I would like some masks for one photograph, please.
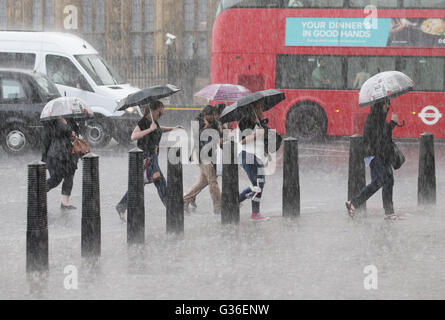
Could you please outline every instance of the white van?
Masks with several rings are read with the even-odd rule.
[[[81,98],[90,105],[95,113],[95,119],[88,122],[85,137],[93,148],[107,145],[112,137],[123,144],[129,142],[131,133],[140,115],[139,108],[122,112],[115,112],[118,101],[139,90],[129,84],[118,75],[88,42],[73,34],[52,32],[18,32],[2,31],[0,35],[0,68],[6,68],[27,69],[46,74],[55,84],[62,96],[72,96]]]

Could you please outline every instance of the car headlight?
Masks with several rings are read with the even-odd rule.
[[[127,108],[125,111],[128,113],[133,113],[137,110],[136,109],[135,107],[129,107],[131,108]]]

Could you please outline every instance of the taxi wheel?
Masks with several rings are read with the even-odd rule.
[[[32,144],[32,136],[28,130],[24,126],[17,124],[10,124],[6,129],[2,131],[1,136],[1,141],[2,147],[7,154],[14,155],[21,155],[27,152],[30,148]]]

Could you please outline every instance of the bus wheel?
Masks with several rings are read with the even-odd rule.
[[[104,123],[105,119],[103,118],[98,118],[98,119],[87,121],[85,131],[83,135],[91,148],[99,148],[107,146],[111,140],[111,136],[108,132],[106,124]]]
[[[293,107],[288,113],[286,121],[286,127],[287,135],[298,138],[304,141],[323,141],[326,136],[327,128],[327,118],[322,108],[314,104],[301,104]]]

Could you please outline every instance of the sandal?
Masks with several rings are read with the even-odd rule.
[[[350,217],[354,217],[356,212],[356,210],[352,203],[349,201],[348,200],[345,204],[349,215]]]
[[[394,221],[398,220],[402,220],[401,219],[398,215],[394,214],[385,214],[384,220]]]

